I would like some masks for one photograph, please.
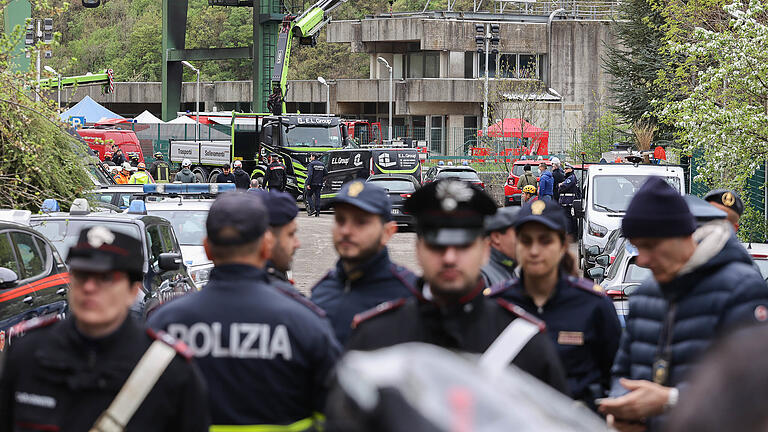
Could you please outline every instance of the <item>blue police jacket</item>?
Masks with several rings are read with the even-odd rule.
[[[316,186],[318,185],[322,185],[325,172],[325,167],[322,162],[318,160],[314,160],[308,165],[307,172],[308,176],[307,181],[308,184]]]
[[[211,272],[209,281],[203,290],[177,299],[159,308],[148,320],[150,327],[164,330],[187,343],[196,357],[196,362],[208,384],[212,425],[284,425],[303,424],[324,407],[329,373],[340,355],[341,348],[321,310],[307,300],[303,304],[300,299],[269,285],[266,272],[260,268],[244,265],[216,266]]]
[[[580,191],[578,185],[578,180],[572,171],[558,187],[559,193],[559,204],[563,206],[571,206],[574,200],[580,197]]]
[[[340,259],[337,263],[336,268],[330,271],[312,290],[311,300],[326,312],[337,338],[344,345],[351,334],[351,326],[355,315],[368,310],[384,302],[405,297],[413,296],[415,291],[416,276],[408,270],[391,262],[386,247],[372,258],[348,274],[344,269]]]
[[[664,385],[683,388],[692,368],[716,337],[737,326],[765,321],[768,317],[768,287],[760,274],[753,266],[750,256],[728,228],[724,233],[713,233],[700,243],[690,262],[700,261],[695,268],[660,286],[652,277],[647,280],[629,297],[629,311],[625,329],[613,368],[612,395],[616,396],[627,392],[618,382],[619,378],[653,381],[653,365],[656,361],[665,320],[674,305],[669,349],[671,356],[667,373],[668,377]],[[728,240],[718,247],[710,246],[716,235],[728,235]],[[660,430],[662,419],[649,419],[649,430]]]
[[[537,306],[525,290],[522,278],[510,280],[491,289],[491,295],[501,297],[524,308],[528,312],[545,322],[547,326],[548,334],[555,344],[564,367],[573,398],[583,400],[591,405],[595,398],[603,396],[602,392],[610,388],[611,368],[619,343],[622,330],[613,304],[599,286],[590,281],[561,273],[553,294],[549,300],[541,307]]]
[[[554,188],[554,179],[550,170],[545,170],[541,175],[539,179],[539,192],[538,197],[542,198],[546,196],[552,197]]]

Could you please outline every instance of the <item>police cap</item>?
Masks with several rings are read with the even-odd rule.
[[[704,197],[705,201],[718,204],[729,208],[734,211],[740,216],[744,213],[744,204],[737,192],[729,189],[716,189],[707,193]]]
[[[565,213],[557,202],[544,200],[539,199],[524,205],[519,212],[515,225],[517,231],[519,231],[523,225],[529,222],[537,222],[555,231],[566,231],[567,221]]]
[[[208,240],[213,244],[222,246],[233,245],[241,245],[259,240],[267,229],[269,221],[269,215],[261,198],[257,194],[238,191],[221,194],[210,207],[206,223]]]
[[[142,243],[136,238],[127,234],[111,230],[108,226],[97,225],[82,229],[76,244],[70,248],[66,262],[70,269],[95,272],[104,272],[116,270],[139,275],[143,273],[143,262]]]
[[[514,225],[520,211],[520,207],[505,207],[500,209],[493,215],[485,218],[485,230],[488,235],[492,232],[503,231]]]
[[[389,198],[385,189],[370,183],[358,179],[346,183],[332,200],[330,205],[348,204],[358,208],[366,212],[378,215],[387,221],[391,221],[391,203]]]
[[[248,193],[253,194],[261,198],[267,209],[269,216],[269,226],[276,227],[286,225],[296,218],[299,210],[295,199],[291,194],[274,190],[256,189],[250,189]]]
[[[495,202],[483,191],[466,182],[445,179],[430,183],[413,193],[411,197],[405,202],[405,211],[416,218],[418,234],[426,243],[437,246],[450,246],[465,245],[471,243],[484,234],[484,223],[485,217],[495,214],[497,210]]]

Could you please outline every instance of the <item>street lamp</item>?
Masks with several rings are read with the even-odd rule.
[[[564,132],[565,128],[564,115],[564,98],[556,91],[552,88],[548,88],[549,92],[560,99],[561,109],[561,131],[560,135],[561,151],[565,151],[564,144]]]
[[[199,141],[199,127],[200,123],[199,114],[200,90],[200,70],[194,67],[193,65],[186,61],[180,62],[185,66],[191,69],[195,72],[197,76],[196,91],[196,117],[195,138],[195,142]]]
[[[51,67],[47,65],[43,68],[50,73],[57,76],[57,104],[59,109],[61,109],[61,75],[55,70]]]
[[[389,102],[388,106],[389,110],[388,129],[388,138],[391,143],[392,137],[392,127],[393,129],[392,121],[393,99],[393,68],[389,64],[385,58],[378,56],[378,61],[384,64],[389,71]]]
[[[330,87],[326,80],[321,76],[318,76],[317,79],[320,83],[326,87],[326,113],[330,115]]]

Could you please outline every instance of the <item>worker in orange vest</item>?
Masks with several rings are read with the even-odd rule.
[[[128,184],[132,173],[131,166],[129,162],[123,162],[121,171],[118,172],[114,177],[115,182],[118,184]]]

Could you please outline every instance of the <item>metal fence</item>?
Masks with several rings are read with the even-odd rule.
[[[548,15],[555,10],[562,9],[564,10],[563,14],[571,18],[605,20],[618,18],[620,2],[607,0],[567,0],[535,1],[531,2],[516,0],[495,0],[495,12],[500,13],[531,15]],[[475,5],[481,2],[476,0]]]

